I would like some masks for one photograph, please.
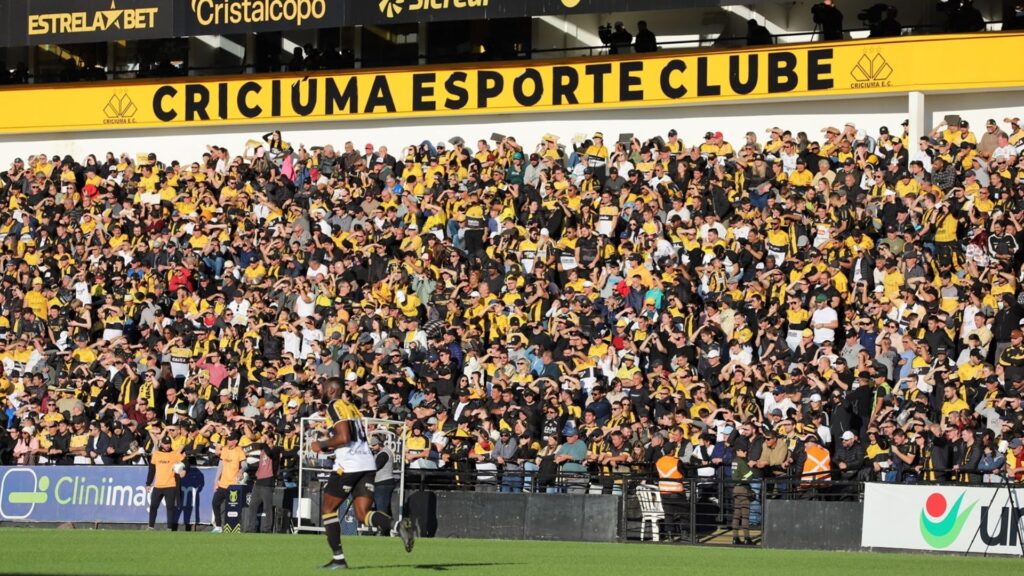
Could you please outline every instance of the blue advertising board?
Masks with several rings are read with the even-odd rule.
[[[31,467],[0,467],[0,521],[39,522],[142,523],[147,523],[150,498],[145,486],[148,468],[144,466],[35,466]],[[182,495],[179,522],[183,524],[209,524],[212,519],[212,502],[217,470],[213,467],[190,469],[182,482]],[[160,520],[165,517],[161,509]]]

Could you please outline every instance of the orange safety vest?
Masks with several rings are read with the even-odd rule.
[[[665,455],[658,459],[655,464],[659,478],[658,489],[662,494],[677,493],[684,493],[683,481],[683,475],[678,469],[679,459],[671,455]]]
[[[831,462],[829,450],[817,444],[807,444],[805,447],[806,458],[804,462],[802,479],[805,484],[815,482],[829,481],[831,478]]]

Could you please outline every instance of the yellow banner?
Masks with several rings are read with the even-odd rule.
[[[519,63],[474,69],[422,68],[334,74],[258,76],[137,83],[10,88],[0,92],[0,132],[12,133],[197,126],[260,122],[276,123],[476,114],[498,114],[697,104],[734,101],[849,96],[917,91],[987,90],[1024,87],[1024,68],[1004,65],[1002,58],[981,58],[977,55],[1010,55],[1024,52],[1024,34],[986,34],[982,35],[933,36],[754,49],[536,63]]]

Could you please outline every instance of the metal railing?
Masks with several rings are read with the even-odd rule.
[[[656,473],[618,472],[549,473],[518,468],[513,470],[488,469],[482,470],[467,467],[462,469],[405,469],[408,491],[462,491],[545,494],[610,495],[621,497],[620,539],[624,541],[673,542],[693,544],[731,545],[737,537],[740,544],[760,546],[766,500],[781,499],[861,501],[863,494],[863,482],[821,481],[808,478],[781,476],[737,482],[728,477],[729,471],[721,467],[714,469],[713,475],[685,478],[681,494],[661,494]]]
[[[503,470],[497,468],[481,470],[468,466],[462,469],[406,469],[408,490],[607,495],[621,496],[620,541],[698,544],[703,545],[762,545],[767,501],[792,500],[842,502],[863,502],[865,481],[882,481],[868,474],[849,480],[800,474],[771,476],[735,482],[726,467],[714,467],[712,475],[700,476],[697,468],[689,469],[681,493],[662,493],[656,474],[648,472],[614,472],[554,473],[523,469]],[[901,482],[911,484],[949,484],[951,480],[942,478],[947,471],[931,470],[924,473],[924,478]],[[960,485],[971,485],[964,477]]]

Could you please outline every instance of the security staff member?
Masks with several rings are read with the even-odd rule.
[[[394,477],[394,465],[395,457],[391,449],[382,443],[380,437],[374,436],[369,439],[369,444],[374,457],[377,469],[374,481],[375,488],[374,493],[374,509],[390,515],[392,497],[396,484]]]
[[[655,466],[658,476],[658,488],[661,495],[665,516],[664,530],[667,538],[686,538],[688,532],[683,525],[686,502],[685,491],[683,483],[684,477],[681,460],[677,457],[673,450],[671,450],[656,461]]]
[[[831,458],[829,450],[821,445],[820,439],[815,433],[805,435],[804,442],[804,459],[802,467],[802,484],[806,486],[812,486],[816,483],[826,482],[831,479]]]
[[[177,518],[180,489],[180,478],[185,476],[185,470],[183,466],[176,472],[174,466],[184,461],[184,455],[180,452],[173,450],[171,438],[165,435],[160,440],[159,449],[152,454],[146,482],[146,491],[151,494],[151,501],[149,511],[149,529],[154,529],[157,514],[161,501],[166,499],[167,525],[171,531],[177,531]]]
[[[226,445],[218,449],[218,456],[221,463],[212,502],[214,521],[213,533],[219,533],[223,530],[222,515],[222,507],[227,497],[230,486],[239,482],[239,475],[242,463],[246,460],[246,453],[238,444],[241,438],[241,432],[234,431],[227,438]]]

